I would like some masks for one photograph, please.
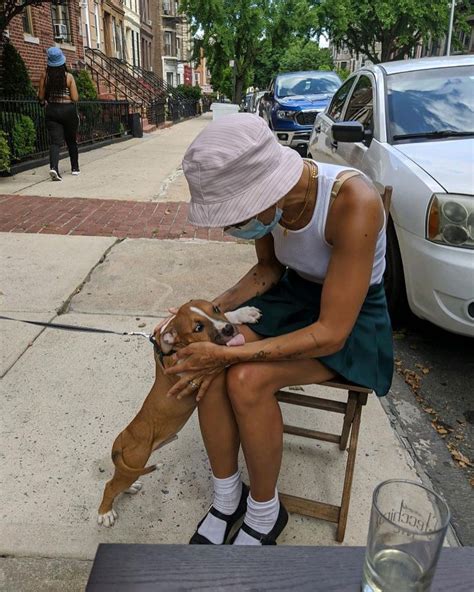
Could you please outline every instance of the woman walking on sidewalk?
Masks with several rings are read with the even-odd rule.
[[[78,149],[76,137],[79,122],[76,103],[79,99],[78,93],[74,77],[68,72],[65,64],[66,60],[62,50],[56,47],[52,47],[47,50],[47,70],[41,77],[38,97],[41,104],[46,105],[46,124],[50,139],[50,176],[53,181],[62,181],[59,171],[59,155],[61,147],[65,139],[67,145],[71,163],[72,175],[80,174],[78,156]]]

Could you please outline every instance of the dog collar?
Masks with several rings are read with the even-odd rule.
[[[162,366],[164,367],[164,358],[167,357],[174,355],[176,352],[176,350],[172,350],[166,354],[161,351],[158,347],[156,343],[155,342],[154,346],[159,358],[159,360]]]

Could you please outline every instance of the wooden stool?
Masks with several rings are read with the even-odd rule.
[[[350,436],[341,505],[334,505],[313,500],[282,493],[280,498],[288,511],[337,523],[336,542],[343,542],[346,528],[357,447],[362,408],[367,402],[367,397],[372,391],[366,388],[346,383],[326,382],[321,385],[348,391],[347,403],[315,396],[303,394],[291,391],[281,390],[275,394],[279,402],[337,413],[344,414],[344,420],[341,434],[335,434],[284,424],[284,433],[338,444],[341,451],[345,451]]]

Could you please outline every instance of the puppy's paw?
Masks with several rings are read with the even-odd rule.
[[[233,324],[253,324],[258,322],[262,315],[261,311],[255,307],[248,306],[242,307],[234,311],[229,312],[225,315],[228,321]]]
[[[110,527],[113,526],[118,516],[116,511],[113,509],[108,512],[104,514],[99,514],[98,517],[98,524],[106,527]]]
[[[141,481],[137,480],[129,488],[124,491],[124,493],[132,494],[133,495],[137,493],[142,489],[143,485],[143,483]]]

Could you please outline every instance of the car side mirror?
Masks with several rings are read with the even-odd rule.
[[[269,91],[266,91],[263,97],[266,100],[272,100],[274,95],[273,96],[273,92]]]
[[[357,142],[370,141],[372,138],[372,131],[364,128],[363,124],[357,121],[346,121],[332,124],[332,135],[335,142]]]

